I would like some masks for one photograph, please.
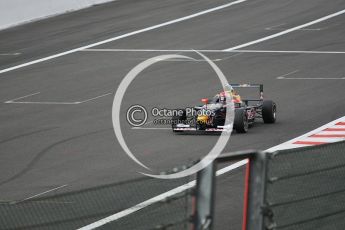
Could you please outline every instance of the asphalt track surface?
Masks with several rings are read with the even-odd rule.
[[[163,126],[146,125],[147,129],[132,129],[125,119],[126,109],[133,104],[140,104],[148,108],[178,108],[198,104],[200,98],[213,96],[221,87],[216,75],[196,53],[181,50],[216,50],[220,52],[203,52],[219,66],[230,82],[239,83],[264,83],[265,98],[273,99],[278,105],[278,122],[273,125],[266,125],[260,122],[246,134],[233,134],[224,152],[248,149],[266,149],[298,136],[344,115],[345,85],[345,53],[292,53],[222,52],[222,50],[239,45],[300,25],[345,9],[345,1],[299,0],[249,0],[238,4],[190,19],[128,37],[54,59],[0,74],[0,208],[3,214],[9,205],[18,206],[18,210],[27,210],[19,202],[41,193],[45,196],[75,192],[104,185],[133,181],[143,177],[136,172],[145,170],[131,160],[120,147],[113,132],[111,113],[113,96],[121,80],[134,66],[147,59],[162,54],[180,54],[192,56],[196,61],[172,60],[158,63],[143,72],[129,87],[121,107],[123,124],[122,129],[128,145],[138,158],[156,173],[190,163],[206,154],[213,146],[218,137],[210,135],[175,135]],[[165,22],[228,3],[222,0],[212,1],[201,0],[195,1],[130,1],[121,0],[103,5],[2,31],[0,33],[0,69],[3,69]],[[114,190],[112,194],[102,192],[85,200],[83,204],[78,203],[78,195],[72,195],[62,206],[74,205],[73,209],[87,207],[84,219],[75,219],[54,225],[58,229],[71,229],[83,226],[134,205],[176,186],[186,180],[174,181],[157,181],[138,184],[130,182],[127,189]],[[345,15],[343,14],[310,26],[242,49],[248,50],[311,51],[345,51]],[[227,173],[217,188],[217,229],[240,229],[242,219],[243,168]],[[33,225],[50,221],[57,215],[62,202],[51,203],[49,207],[52,211],[40,216],[32,215],[22,223]],[[114,209],[93,215],[94,210],[102,198]],[[19,228],[19,219],[6,222],[7,228]],[[15,101],[30,103],[4,103],[28,95],[32,95]],[[140,51],[135,49],[168,50],[172,51]],[[139,213],[126,217],[130,221]],[[23,218],[29,213],[23,212],[18,218]],[[137,227],[143,228],[143,222],[139,222]],[[122,228],[106,225],[111,229]],[[132,49],[120,51],[116,49]]]

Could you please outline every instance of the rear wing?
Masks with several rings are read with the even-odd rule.
[[[246,101],[259,101],[263,100],[263,84],[228,84],[233,88],[258,88],[259,90],[259,98],[261,99],[253,99],[243,100]]]

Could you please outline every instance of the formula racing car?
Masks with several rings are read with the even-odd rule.
[[[233,128],[238,133],[246,133],[251,126],[255,123],[258,118],[263,119],[263,123],[275,123],[276,119],[276,114],[277,108],[276,103],[271,100],[264,100],[263,93],[263,84],[230,84],[224,87],[225,91],[221,92],[211,99],[202,98],[203,105],[197,106],[190,108],[183,109],[181,114],[172,117],[172,128],[173,132],[197,131],[208,132],[222,132],[225,128],[226,111],[227,107],[226,98],[230,98],[232,100],[234,107],[234,113]],[[258,97],[254,99],[241,99],[241,97],[237,91],[241,88],[250,88],[259,89]]]

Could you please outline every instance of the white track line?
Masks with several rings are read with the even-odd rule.
[[[16,56],[22,54],[20,53],[0,53],[0,56]]]
[[[141,130],[171,130],[171,128],[165,127],[133,127],[130,129]]]
[[[246,43],[236,46],[226,49],[224,50],[227,51],[240,49],[251,45],[257,44],[283,35],[284,35],[292,32],[309,26],[327,20],[345,13],[345,9],[337,12],[323,17],[304,24],[285,30],[272,35],[267,36],[260,39],[259,39]]]
[[[172,59],[163,60],[160,58],[155,58],[155,60],[166,62],[204,62],[207,60],[201,59],[193,59],[195,58],[187,59],[181,59],[183,58],[179,59],[178,58]],[[147,58],[132,58],[129,60],[147,60]],[[221,59],[220,58],[216,59],[209,59],[212,60],[214,62],[216,62],[224,60],[225,59]]]
[[[93,48],[91,49],[85,49],[80,51],[85,52],[194,52],[196,51],[191,49],[123,49],[101,48]],[[197,51],[202,52],[223,52],[225,51],[219,50],[196,50]]]
[[[286,23],[283,23],[269,27],[266,27],[265,30],[271,30],[277,27],[284,25],[286,25]]]
[[[77,104],[81,104],[87,102],[95,100],[109,95],[112,95],[114,93],[107,93],[105,94],[91,98],[86,100],[77,102]]]
[[[235,50],[227,50],[229,51],[223,50],[199,50],[173,49],[86,49],[80,51],[87,52],[194,52],[195,54],[195,51],[206,53],[287,53],[308,54],[345,54],[345,51],[309,51],[295,50],[297,51],[289,50],[290,51],[282,50],[241,50],[243,49]]]
[[[125,38],[142,33],[153,30],[173,24],[188,20],[197,17],[213,12],[244,2],[248,0],[238,0],[236,1],[225,4],[212,8],[193,14],[187,16],[172,20],[159,24],[142,29],[131,32],[118,36],[104,40],[84,46],[67,51],[53,55],[43,58],[28,62],[15,66],[1,70],[0,69],[0,74],[3,73],[18,69],[24,67],[39,63],[49,60],[53,59],[70,54],[80,51],[84,49],[90,48],[104,44],[124,38]]]
[[[41,93],[39,92],[34,93],[30,94],[20,97],[10,100],[9,100],[3,103],[12,103],[16,101],[17,100],[25,98],[39,94]]]
[[[98,96],[88,99],[82,101],[70,102],[62,102],[44,101],[17,101],[17,100],[29,97],[35,95],[39,94],[41,92],[36,92],[38,93],[35,93],[24,96],[7,101],[6,101],[3,103],[10,104],[36,104],[55,105],[76,105],[84,103],[98,99],[112,94],[113,93],[108,93]]]
[[[311,77],[295,78],[278,77],[277,77],[277,79],[282,80],[345,80],[345,77],[335,78],[333,77],[329,78],[317,77],[313,78]]]
[[[279,76],[275,78],[278,79],[283,79],[285,77],[296,73],[300,71],[299,70],[295,70],[295,71],[290,72]]]
[[[32,101],[33,102],[27,101],[8,101],[3,103],[10,104],[34,104],[51,105],[76,105],[80,103],[78,102],[57,102],[41,101],[36,101],[38,102]]]
[[[224,174],[230,171],[240,167],[246,164],[247,164],[248,160],[246,159],[239,161],[235,163],[223,168],[216,171],[216,176],[219,176]]]
[[[55,188],[45,191],[35,195],[29,197],[19,201],[12,202],[11,204],[17,204],[22,202],[27,201],[29,200],[45,194],[51,192],[62,188],[68,186],[68,184],[64,184],[66,185],[59,186]]]
[[[281,75],[277,77],[276,78],[276,79],[281,80],[345,80],[345,77],[334,78],[334,77],[327,78],[325,77],[313,77],[315,78],[309,77],[302,77],[298,78],[290,77],[286,77],[292,75],[298,72],[299,72],[299,70],[295,70],[295,71],[290,72],[286,74]]]
[[[306,54],[345,54],[345,51],[301,51],[297,50],[295,51],[277,50],[237,50],[238,52],[249,53],[289,53]]]
[[[264,30],[278,30],[280,31],[288,29],[286,28],[276,28],[278,27],[282,27],[280,26],[286,25],[286,23],[282,23],[274,26],[264,28],[266,29]],[[316,30],[317,31],[322,30],[327,28],[328,27],[325,27],[321,28],[314,28],[304,29],[300,29],[298,30],[307,31],[312,31]]]
[[[298,31],[320,31],[324,29],[325,28],[312,28],[308,29],[298,29]],[[268,29],[266,28],[265,30],[277,31],[281,31],[286,30],[286,28],[282,28],[278,29],[277,27],[277,29],[273,28],[274,29]]]

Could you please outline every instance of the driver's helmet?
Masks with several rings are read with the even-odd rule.
[[[220,92],[219,95],[219,102],[224,103],[226,102],[226,96],[227,96],[231,98],[233,94],[234,90],[232,86],[229,84],[228,84],[224,86],[224,91]]]
[[[218,94],[219,96],[219,101],[220,103],[224,103],[225,105],[226,101],[226,98],[227,96],[231,98],[231,95],[233,95],[229,92],[227,91],[223,91]]]
[[[219,102],[221,103],[225,103],[226,101],[226,97],[225,92],[221,92],[220,94],[219,92]]]

